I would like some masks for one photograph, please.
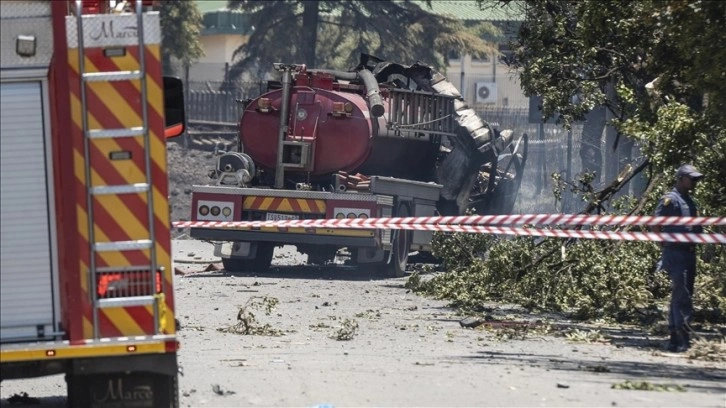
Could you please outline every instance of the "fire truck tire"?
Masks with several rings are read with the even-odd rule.
[[[225,271],[235,273],[252,272],[265,272],[269,270],[274,252],[275,244],[267,242],[258,242],[256,257],[253,259],[244,259],[231,257],[229,258],[222,258],[222,261]]]
[[[394,237],[392,248],[392,253],[390,257],[390,262],[386,265],[388,274],[393,277],[403,277],[406,273],[406,268],[408,261],[408,256],[412,239],[412,231],[408,230],[399,229],[393,231]],[[400,203],[396,215],[398,217],[410,217],[410,212],[408,204]]]

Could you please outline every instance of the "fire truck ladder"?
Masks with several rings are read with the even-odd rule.
[[[160,300],[156,295],[158,285],[163,285],[163,280],[158,274],[155,240],[154,219],[153,190],[151,176],[151,151],[148,121],[148,109],[143,15],[143,5],[141,1],[135,1],[138,32],[138,70],[128,71],[85,72],[84,22],[93,23],[94,15],[82,16],[82,1],[76,0],[76,18],[78,45],[82,127],[84,139],[85,170],[89,244],[90,248],[89,275],[89,290],[93,308],[93,322],[94,338],[100,338],[99,319],[100,309],[107,308],[152,305],[154,314],[154,334],[159,334]],[[92,186],[90,152],[90,146],[93,140],[107,138],[133,138],[143,137],[146,181],[142,183],[119,185]],[[94,82],[134,81],[139,79],[142,116],[142,124],[138,127],[110,129],[90,129],[86,94],[88,84]],[[96,241],[94,230],[94,219],[93,200],[95,196],[110,195],[137,194],[146,193],[149,239],[124,241],[102,242]],[[109,251],[133,251],[136,250],[148,250],[150,261],[149,265],[142,265],[122,267],[96,267],[96,257],[98,253]],[[123,284],[113,288],[113,295],[100,295],[97,286],[100,280],[107,274],[122,275]]]

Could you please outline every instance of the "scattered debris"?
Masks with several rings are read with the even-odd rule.
[[[218,271],[223,270],[223,265],[220,263],[210,263],[203,271],[207,272],[210,271]]]
[[[360,312],[355,315],[355,317],[360,318],[364,318],[370,320],[377,320],[381,318],[381,314],[380,310],[375,310],[369,309],[364,312]]]
[[[513,340],[525,340],[527,337],[528,331],[526,326],[518,326],[513,327],[507,327],[495,330],[491,330],[495,333],[495,338],[500,341]]]
[[[351,319],[346,319],[341,323],[341,327],[335,331],[333,333],[330,337],[339,341],[346,341],[350,340],[357,334],[359,327],[358,321]]]
[[[560,388],[567,389],[571,387],[567,384],[563,383],[557,383],[557,388]]]
[[[235,394],[235,392],[233,391],[227,390],[223,390],[221,386],[217,384],[213,384],[212,387],[212,391],[216,394],[222,396]]]
[[[313,325],[309,325],[309,327],[311,330],[318,331],[322,329],[329,329],[332,327],[322,322],[319,323]]]
[[[578,329],[575,329],[567,333],[565,333],[565,337],[571,342],[594,343],[599,343],[603,344],[610,343],[610,340],[603,335],[599,330],[590,330],[586,331]]]
[[[703,339],[699,339],[692,342],[690,348],[687,353],[687,358],[692,359],[719,362],[726,362],[726,339],[724,337],[718,341],[710,341]]]
[[[685,387],[675,384],[654,384],[646,381],[634,382],[627,380],[621,383],[612,384],[611,389],[635,390],[650,391],[682,392],[686,392]]]
[[[420,291],[423,287],[423,282],[420,275],[418,271],[414,271],[408,278],[404,285],[405,288],[415,291]]]
[[[494,333],[496,339],[500,341],[513,340],[525,340],[529,334],[546,334],[551,331],[551,327],[547,325],[543,325],[538,323],[524,322],[509,320],[496,320],[488,314],[479,325],[481,329],[488,330]]]
[[[272,328],[269,324],[260,326],[257,321],[254,311],[262,309],[268,317],[276,307],[279,302],[277,298],[258,296],[252,296],[240,309],[237,316],[237,324],[229,327],[217,329],[221,332],[248,335],[279,336],[284,335],[281,330]]]
[[[474,317],[466,317],[459,322],[460,326],[466,328],[474,328],[479,326],[486,322],[485,321],[485,320]]]

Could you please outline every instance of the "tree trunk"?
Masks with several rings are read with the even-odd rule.
[[[312,1],[303,1],[304,6],[303,17],[303,39],[302,43],[304,48],[302,50],[305,65],[310,68],[315,68],[316,60],[316,52],[317,36],[319,13],[318,4],[318,0]]]

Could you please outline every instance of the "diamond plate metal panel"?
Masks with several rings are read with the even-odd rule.
[[[133,46],[138,44],[137,16],[133,14],[98,14],[82,16],[83,23],[84,43],[84,48],[122,46]],[[161,44],[161,35],[158,12],[147,12],[143,14],[144,30],[144,44]],[[68,48],[78,48],[77,16],[67,16],[66,21]]]
[[[48,67],[53,53],[53,36],[51,19],[48,17],[14,18],[6,19],[4,14],[0,20],[0,69],[14,68],[35,67]],[[30,57],[19,56],[16,51],[16,42],[19,35],[30,36],[35,37],[36,44],[35,55]],[[6,2],[0,0],[0,5],[4,5]]]
[[[0,1],[0,19],[4,20],[8,19],[23,18],[46,17],[51,17],[51,1],[35,1]]]

